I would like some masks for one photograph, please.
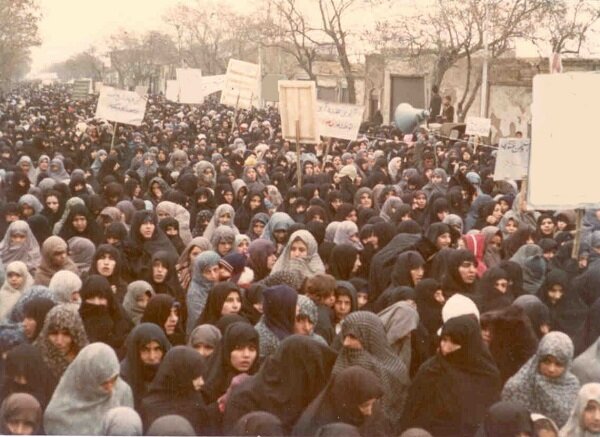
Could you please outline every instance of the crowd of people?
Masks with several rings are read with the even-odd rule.
[[[158,435],[437,436],[600,436],[600,210],[586,210],[579,252],[573,258],[575,211],[536,211],[528,206],[519,183],[493,180],[495,148],[473,146],[465,138],[441,140],[422,126],[410,132],[366,121],[355,141],[328,139],[319,144],[296,145],[282,138],[277,108],[234,111],[208,98],[204,105],[188,106],[166,101],[161,95],[149,96],[143,125],[132,127],[94,118],[97,100],[73,101],[66,87],[29,84],[0,96],[0,430],[1,434]]]

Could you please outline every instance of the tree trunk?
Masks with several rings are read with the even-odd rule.
[[[346,76],[347,86],[348,95],[349,103],[354,104],[356,104],[356,99],[355,80],[354,78],[351,74],[350,76]]]

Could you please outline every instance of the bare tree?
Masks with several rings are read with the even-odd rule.
[[[293,57],[297,63],[306,73],[310,80],[316,81],[316,76],[313,70],[314,64],[317,58],[317,50],[320,44],[317,40],[317,30],[309,25],[307,18],[297,7],[295,0],[271,0],[267,8],[268,12],[264,19],[260,21],[257,28],[262,30],[261,44],[266,47],[275,47]]]
[[[29,68],[30,62],[30,48],[41,44],[38,29],[38,25],[40,18],[39,8],[35,0],[0,0],[0,82],[13,80],[25,74]]]
[[[88,77],[97,80],[102,80],[104,74],[105,68],[104,64],[97,54],[95,47],[90,47],[89,49],[73,56],[65,61],[53,64],[48,69],[48,71],[57,73],[60,79],[65,80],[76,78]]]
[[[112,66],[117,72],[119,76],[119,85],[124,87],[126,79],[130,81],[133,86],[154,78],[159,74],[159,68],[164,65],[174,64],[177,59],[177,48],[169,35],[154,31],[150,31],[140,36],[126,31],[122,31],[110,37],[109,45],[110,49],[109,54]]]
[[[433,57],[432,83],[439,86],[447,72],[460,61],[465,60],[467,68],[464,93],[459,99],[457,106],[459,119],[463,121],[482,84],[481,72],[474,67],[473,56],[484,51],[486,34],[488,57],[491,62],[511,49],[516,38],[531,38],[536,28],[535,24],[540,23],[556,2],[548,0],[437,0],[436,4],[427,10],[421,9],[418,15],[401,16],[392,20],[384,20],[377,23],[375,32],[368,33],[366,37],[384,51],[397,53],[416,62],[429,57]]]

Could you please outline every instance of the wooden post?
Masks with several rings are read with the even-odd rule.
[[[115,138],[117,130],[117,126],[118,124],[119,123],[115,122],[113,128],[113,133],[111,143],[111,150],[113,149],[114,145]]]
[[[324,154],[322,158],[322,164],[321,169],[324,170],[325,168],[326,159],[329,153],[330,148],[332,143],[332,139],[333,138],[329,137],[327,143],[325,147]]]
[[[582,229],[582,225],[584,213],[584,209],[577,209],[576,212],[577,213],[576,220],[576,230],[574,243],[571,256],[574,260],[579,260],[579,252],[581,245]]]
[[[301,189],[302,187],[302,175],[301,158],[300,135],[300,121],[296,119],[295,124],[296,146],[296,154],[297,168],[298,188]]]
[[[240,95],[239,92],[236,100],[236,104],[234,114],[234,118],[232,124],[231,133],[233,136],[233,133],[237,124],[237,122],[238,111],[239,105]]]
[[[524,176],[522,180],[520,192],[520,202],[519,207],[520,211],[524,213],[525,212],[527,211],[527,203],[526,199],[528,186],[528,180],[527,176]]]

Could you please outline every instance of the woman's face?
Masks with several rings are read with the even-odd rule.
[[[218,219],[218,221],[219,225],[229,225],[230,221],[231,221],[231,217],[230,213],[226,212],[226,213],[221,214]]]
[[[218,243],[217,247],[217,251],[221,256],[225,256],[226,255],[231,251],[233,245],[232,242],[228,240],[223,239]]]
[[[360,255],[357,255],[353,266],[352,273],[354,273],[358,272],[358,271],[362,265],[361,261],[360,260]]]
[[[257,174],[255,169],[251,168],[249,169],[248,169],[246,173],[247,179],[251,182],[257,181],[256,180]]]
[[[594,400],[589,400],[585,408],[582,416],[583,428],[587,431],[593,434],[597,434],[600,433],[600,404]]]
[[[286,230],[276,230],[273,232],[273,236],[274,236],[277,243],[281,244],[285,244],[286,241],[288,236]]]
[[[462,280],[466,284],[471,284],[475,283],[477,270],[475,264],[471,261],[464,261],[458,268],[459,274]]]
[[[147,365],[159,365],[164,355],[164,351],[163,350],[158,342],[153,340],[146,344],[141,347],[139,351],[139,357],[142,362]]]
[[[170,313],[164,325],[166,335],[172,335],[175,331],[179,318],[178,311],[176,307],[172,307],[170,311]]]
[[[87,219],[85,216],[81,215],[75,215],[73,218],[72,223],[73,227],[77,232],[81,233],[85,231],[87,227]]]
[[[221,315],[238,314],[241,309],[241,299],[240,294],[236,291],[231,291],[228,295],[224,303],[221,311]]]
[[[438,185],[442,183],[442,176],[434,173],[433,173],[432,172],[431,181],[433,185]]]
[[[415,286],[423,279],[424,273],[424,269],[423,265],[418,267],[410,270],[410,273],[413,284]]]
[[[201,253],[202,253],[202,249],[200,247],[196,246],[194,246],[191,250],[189,254],[189,260],[191,265],[193,265],[193,263],[196,257]]]
[[[234,350],[231,352],[230,357],[231,366],[239,372],[248,372],[257,358],[257,347],[253,344],[248,344],[246,345],[236,346]]]
[[[10,286],[16,289],[20,289],[22,286],[24,282],[24,277],[19,274],[20,273],[14,272],[9,272],[7,276],[7,280]]]
[[[440,250],[446,248],[450,247],[451,243],[451,238],[450,233],[444,233],[440,235],[439,235],[436,240],[436,245]]]
[[[352,210],[345,218],[345,220],[351,221],[355,223],[357,222],[357,214],[356,210]]]
[[[233,203],[234,197],[232,192],[228,191],[223,194],[223,199],[224,199],[226,203],[231,204]]]
[[[140,232],[141,236],[145,239],[151,239],[154,233],[156,227],[153,222],[147,221],[140,226]]]
[[[164,282],[167,278],[168,274],[168,267],[160,261],[155,261],[152,266],[152,278],[154,282],[159,284]]]
[[[446,335],[441,338],[440,343],[440,351],[443,356],[447,356],[447,355],[460,349],[461,345],[454,343],[450,337]]]
[[[558,284],[554,284],[547,292],[548,297],[550,301],[552,304],[556,304],[562,298],[564,294],[564,290],[562,286]]]
[[[307,246],[302,240],[298,239],[292,243],[290,250],[290,259],[299,259],[304,258],[307,256],[308,250]]]
[[[258,208],[259,208],[260,204],[261,204],[261,200],[260,196],[256,195],[250,199],[249,204],[250,210],[254,210]]]
[[[145,309],[151,297],[151,293],[152,292],[148,291],[137,297],[136,298],[136,304],[139,308],[144,309]]]
[[[263,231],[265,227],[265,224],[259,221],[256,221],[253,226],[252,230],[253,230],[254,235],[258,235],[258,236],[262,235]]]
[[[6,420],[6,425],[11,435],[33,435],[34,431],[34,424],[28,421],[23,418],[16,417],[14,418],[10,418]]]
[[[540,225],[540,229],[543,234],[546,235],[551,235],[554,231],[555,226],[553,221],[549,218],[544,218],[546,219],[543,219]]]
[[[203,277],[207,280],[211,282],[217,282],[219,279],[219,266],[217,265],[213,265],[215,266],[210,266],[204,269],[203,272]]]
[[[32,207],[27,204],[23,204],[21,208],[22,214],[24,218],[26,218],[31,217],[34,213],[34,211]]]
[[[58,212],[59,206],[59,202],[57,197],[55,196],[48,196],[46,199],[46,206],[54,213]]]
[[[514,220],[508,220],[505,226],[505,229],[508,235],[512,234],[517,230],[517,226]]]
[[[492,215],[494,218],[496,223],[499,222],[503,215],[503,213],[502,208],[500,204],[496,204],[492,213]]]
[[[13,232],[11,234],[10,241],[10,245],[13,246],[18,246],[23,245],[26,239],[26,235],[21,233]]]
[[[344,337],[343,344],[343,346],[349,349],[352,349],[359,350],[363,349],[362,345],[359,339],[352,335],[353,334],[349,334]]]
[[[65,356],[70,353],[73,346],[73,341],[69,331],[65,330],[57,330],[59,331],[52,332],[48,334],[48,339],[53,346],[63,355]]]
[[[158,199],[160,199],[162,196],[162,191],[159,184],[158,183],[154,183],[152,186],[151,190],[154,196]]]
[[[65,264],[67,257],[67,253],[66,249],[61,249],[54,252],[51,257],[51,263],[56,267],[61,267]]]
[[[551,355],[548,355],[541,360],[539,366],[539,373],[544,376],[551,379],[555,379],[560,377],[566,370],[566,366]]]
[[[352,302],[350,297],[346,295],[341,294],[336,297],[334,308],[335,314],[337,320],[343,320],[351,311]]]
[[[495,283],[494,288],[501,293],[504,294],[507,292],[508,288],[508,280],[503,278],[496,280]]]
[[[416,208],[419,209],[424,209],[427,203],[427,199],[425,195],[419,195],[414,198],[414,203]]]
[[[433,296],[434,300],[439,303],[442,304],[446,303],[445,302],[445,297],[442,290],[441,289],[437,289],[439,290],[436,290]]]
[[[272,270],[272,269],[275,264],[277,260],[277,258],[276,254],[272,254],[267,257],[267,263],[266,261],[267,267],[268,271]]]
[[[207,344],[203,343],[199,343],[194,346],[194,348],[198,353],[204,357],[209,357],[213,353],[215,349],[214,346]]]
[[[247,240],[242,240],[238,245],[236,249],[238,253],[243,255],[246,256],[248,255],[249,243]]]
[[[29,317],[25,317],[23,320],[22,325],[24,333],[27,338],[27,339],[32,340],[35,333],[37,327],[37,323],[35,319]]]

